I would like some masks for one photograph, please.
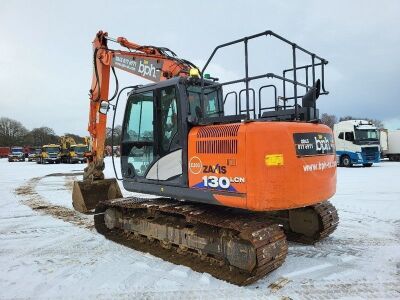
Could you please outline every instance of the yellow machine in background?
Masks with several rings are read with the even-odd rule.
[[[61,152],[61,161],[64,163],[83,163],[87,161],[87,159],[85,155],[89,150],[88,145],[88,139],[86,136],[84,139],[84,143],[76,143],[76,142],[73,137],[67,136],[61,136],[60,138]]]
[[[38,156],[37,162],[38,164],[51,163],[55,163],[59,164],[61,161],[61,150],[60,145],[54,144],[48,144],[50,145],[46,145],[42,146],[41,152]]]

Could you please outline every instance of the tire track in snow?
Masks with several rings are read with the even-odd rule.
[[[369,299],[398,299],[400,296],[400,282],[395,280],[391,281],[379,281],[371,282],[371,280],[361,280],[351,281],[338,279],[336,280],[328,280],[312,281],[299,284],[295,287],[291,286],[295,295],[303,299],[335,299],[346,298]]]
[[[303,247],[289,248],[288,256],[298,257],[315,258],[319,258],[348,256],[352,256],[361,257],[362,255],[363,249],[359,248],[349,247],[338,247],[333,241],[327,248],[311,247],[307,246]]]
[[[63,176],[67,178],[73,178],[81,173],[54,173],[45,176],[32,178],[22,185],[15,189],[15,194],[24,198],[21,200],[22,204],[29,206],[33,210],[43,214],[49,215],[56,218],[78,226],[87,229],[94,230],[93,218],[80,213],[74,210],[58,205],[53,204],[47,201],[36,191],[36,187],[42,179],[46,177]],[[65,184],[66,189],[72,188],[72,184],[69,183],[73,181],[73,179],[69,179]]]

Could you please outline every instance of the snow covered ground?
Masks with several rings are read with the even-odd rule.
[[[297,299],[368,298],[391,299],[400,298],[400,163],[386,162],[367,168],[338,168],[338,190],[331,202],[337,207],[341,224],[332,236],[314,246],[290,244],[288,256],[283,266],[265,278],[248,287],[238,287],[214,278],[207,274],[197,273],[186,267],[175,265],[150,255],[129,249],[107,240],[94,231],[92,217],[72,212],[71,197],[72,182],[82,172],[84,165],[39,165],[30,162],[10,163],[0,158],[0,299],[178,299],[229,299],[240,298]],[[111,162],[107,161],[107,175],[113,176]],[[271,287],[272,283],[278,283],[278,288]]]

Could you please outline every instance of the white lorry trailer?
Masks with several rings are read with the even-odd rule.
[[[360,164],[366,167],[371,167],[375,163],[380,162],[380,145],[377,128],[370,122],[365,120],[348,120],[346,121],[342,121],[334,125],[334,135],[336,147],[336,155],[338,166],[350,167],[354,164]]]
[[[388,158],[392,161],[400,161],[400,130],[381,130],[380,133],[380,143],[383,157]]]

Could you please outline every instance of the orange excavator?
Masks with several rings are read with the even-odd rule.
[[[95,227],[99,233],[114,241],[139,250],[148,252],[174,263],[186,265],[197,271],[208,272],[218,278],[240,285],[251,284],[282,265],[287,253],[287,240],[302,243],[312,244],[330,235],[338,225],[338,211],[327,201],[334,195],[336,187],[336,170],[335,147],[331,130],[320,123],[316,101],[320,95],[328,94],[324,86],[326,60],[271,31],[266,31],[217,46],[201,70],[187,60],[178,58],[170,49],[152,46],[140,46],[121,37],[114,39],[100,30],[93,41],[93,78],[90,94],[89,130],[92,141],[92,149],[82,181],[74,182],[73,205],[79,211],[85,213],[94,210]],[[134,197],[123,197],[115,179],[104,179],[104,165],[103,156],[106,130],[107,112],[112,108],[115,113],[121,93],[128,90],[120,143],[122,183],[127,191],[142,193]],[[256,38],[274,38],[289,46],[292,52],[291,66],[280,74],[268,73],[249,76],[249,44]],[[244,45],[244,77],[223,83],[206,72],[216,53],[239,43]],[[127,87],[120,90],[114,67],[155,82],[150,84]],[[111,70],[114,75],[116,89],[113,96],[109,99],[109,85]],[[296,59],[299,53],[310,57],[310,64],[298,65]],[[126,50],[114,50],[107,45],[112,41]],[[272,97],[266,97],[266,91],[272,91]],[[157,196],[152,198],[144,194]],[[234,113],[227,112],[234,108]]]

